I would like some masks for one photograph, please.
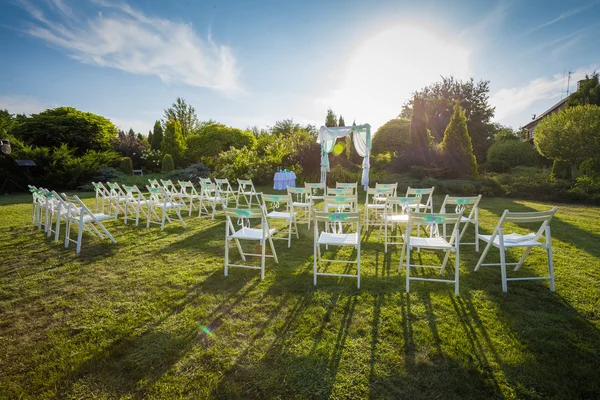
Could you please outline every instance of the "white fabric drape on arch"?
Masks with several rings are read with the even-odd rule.
[[[326,183],[326,175],[329,170],[329,158],[328,154],[332,152],[337,138],[352,135],[352,141],[357,152],[363,158],[361,184],[366,189],[369,183],[370,158],[371,142],[371,128],[369,124],[345,127],[328,127],[322,126],[319,131],[317,142],[321,144],[321,183]]]

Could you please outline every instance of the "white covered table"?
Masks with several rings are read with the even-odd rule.
[[[275,173],[274,180],[274,190],[286,190],[287,187],[295,187],[295,181],[296,177],[295,173],[290,171],[291,172],[279,172]]]

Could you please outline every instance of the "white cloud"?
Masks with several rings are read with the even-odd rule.
[[[6,109],[12,114],[25,114],[29,115],[34,113],[38,113],[49,108],[55,107],[55,105],[32,97],[19,95],[0,95],[0,109]]]
[[[562,92],[566,92],[567,78],[563,78],[562,72],[549,77],[540,77],[535,79],[520,87],[504,88],[495,93],[490,96],[490,104],[496,107],[496,119],[501,121],[507,119],[513,115],[521,113],[536,103],[546,100],[560,100]],[[570,84],[571,92],[576,89],[576,82],[584,78],[586,73],[589,74],[597,67],[593,66],[589,68],[582,68],[578,69],[572,73]],[[546,110],[541,109],[536,111],[538,114]]]
[[[409,99],[412,92],[440,79],[440,75],[447,76],[453,75],[459,79],[469,78],[469,52],[460,44],[447,40],[447,36],[437,35],[431,31],[405,25],[397,25],[364,40],[352,53],[350,60],[340,60],[340,66],[343,66],[343,74],[337,88],[316,102],[322,107],[332,107],[335,112],[342,113],[346,122],[351,123],[354,118],[357,124],[370,123],[375,133],[377,128],[400,113],[403,102]]]
[[[20,4],[36,21],[32,26],[26,29],[27,33],[55,47],[66,50],[71,57],[87,64],[114,68],[136,74],[157,76],[166,83],[183,83],[191,86],[209,88],[228,97],[235,97],[245,93],[239,81],[240,71],[231,47],[217,44],[210,35],[205,39],[198,36],[190,25],[161,18],[149,17],[124,3],[116,4],[101,0],[94,1],[101,10],[95,18],[88,18],[82,15],[78,15],[62,0],[49,0],[48,13],[55,17],[49,18],[45,11],[25,0],[21,0]]]

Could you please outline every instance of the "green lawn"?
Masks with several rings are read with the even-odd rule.
[[[30,196],[22,195],[0,197],[0,398],[78,398],[243,398],[444,398],[600,398],[600,207],[561,205],[552,225],[557,292],[550,292],[546,281],[509,282],[509,293],[502,293],[499,269],[491,267],[473,272],[478,257],[471,245],[461,251],[461,291],[457,299],[450,284],[412,282],[410,295],[405,294],[404,273],[398,274],[399,249],[394,246],[387,256],[373,231],[363,235],[361,290],[353,279],[320,277],[318,287],[312,287],[312,233],[301,223],[300,236],[288,250],[285,241],[275,241],[280,263],[268,262],[265,281],[260,281],[258,270],[232,269],[228,278],[223,276],[224,218],[186,217],[187,228],[173,223],[163,231],[111,221],[104,224],[116,237],[118,244],[85,236],[81,255],[47,239],[30,224]],[[552,204],[483,198],[480,227],[489,233],[504,210],[545,210]],[[545,274],[545,252],[533,251],[522,273]],[[438,259],[423,252],[423,261]]]

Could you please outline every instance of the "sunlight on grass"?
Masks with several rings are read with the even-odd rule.
[[[85,236],[81,255],[45,238],[30,222],[30,197],[25,195],[0,198],[0,309],[1,313],[0,398],[343,398],[600,398],[600,244],[599,208],[562,204],[552,225],[557,293],[550,292],[546,281],[510,282],[508,294],[501,291],[499,270],[492,267],[473,272],[478,256],[472,245],[461,249],[461,297],[454,297],[452,284],[411,283],[411,294],[405,294],[404,271],[398,276],[399,248],[394,245],[386,255],[375,231],[363,232],[361,290],[354,279],[320,276],[316,289],[312,284],[313,238],[305,224],[299,224],[300,239],[293,239],[291,250],[285,241],[274,242],[281,262],[268,261],[264,282],[257,271],[235,269],[223,277],[224,218],[185,217],[187,226],[167,225],[164,232],[111,220],[105,224],[117,240],[116,244]],[[480,219],[482,232],[491,232],[504,208],[519,211],[549,209],[549,203],[483,198]],[[533,251],[523,273],[544,275],[546,259],[543,251]],[[422,251],[422,263],[438,262],[440,256]],[[337,256],[350,256],[350,250],[343,249]],[[472,229],[465,240],[473,240]]]

